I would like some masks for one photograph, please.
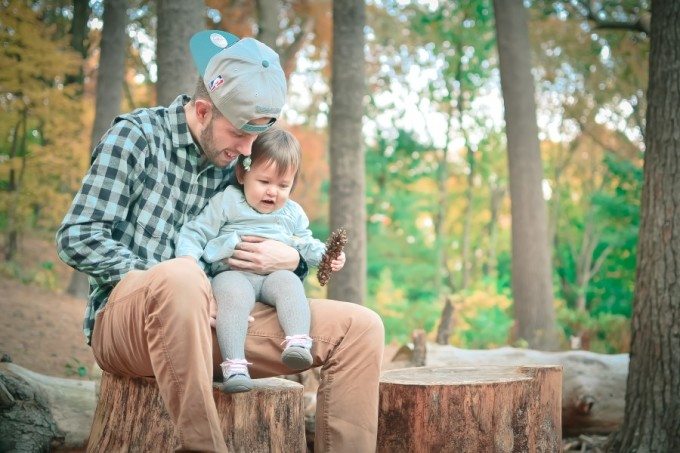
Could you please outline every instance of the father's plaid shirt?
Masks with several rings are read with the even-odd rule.
[[[60,258],[69,265],[89,275],[91,293],[87,305],[83,329],[89,344],[96,314],[104,305],[113,287],[131,269],[147,269],[157,263],[173,257],[177,234],[184,222],[198,214],[212,196],[229,184],[233,172],[231,168],[221,169],[203,161],[190,133],[183,108],[190,99],[186,96],[179,96],[170,106],[136,110],[130,114],[119,116],[94,150],[92,164],[57,234],[57,246]]]

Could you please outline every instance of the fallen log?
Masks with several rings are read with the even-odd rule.
[[[94,381],[87,381],[54,377],[36,373],[13,363],[0,363],[0,420],[0,451],[53,451],[63,449],[81,449],[85,447],[96,404]]]
[[[546,352],[508,347],[485,350],[466,350],[447,345],[428,343],[427,348],[428,352],[426,366],[530,365],[559,365],[563,366],[562,421],[564,435],[593,434],[607,434],[616,430],[623,421],[625,396],[629,359],[628,354],[601,354],[585,351]],[[404,362],[404,353],[401,349],[398,354],[400,361],[393,366],[408,366],[408,362]]]
[[[426,452],[502,452],[525,451],[553,452],[561,449],[561,422],[560,418],[561,370],[558,366],[477,366],[473,367],[422,367],[387,371],[381,376],[377,451],[381,453],[421,451]]]

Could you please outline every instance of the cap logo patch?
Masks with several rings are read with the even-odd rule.
[[[226,38],[222,35],[218,33],[211,33],[210,38],[211,42],[216,46],[221,48],[225,48],[228,46],[228,42]]]
[[[256,104],[255,109],[256,113],[261,114],[274,114],[278,115],[280,113],[280,109],[278,108],[274,108],[257,105]]]
[[[209,82],[209,87],[208,87],[210,92],[213,92],[218,88],[224,84],[224,80],[220,74],[216,78]]]

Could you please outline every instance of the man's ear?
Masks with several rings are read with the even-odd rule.
[[[236,165],[235,172],[238,183],[242,185],[244,184],[243,179],[244,181],[245,171],[239,158],[236,162]]]
[[[212,114],[212,104],[210,101],[202,99],[197,99],[194,101],[195,107],[195,111],[197,119],[203,124],[204,124],[210,121]]]

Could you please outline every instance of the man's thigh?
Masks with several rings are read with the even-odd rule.
[[[310,335],[313,340],[312,354],[314,360],[313,367],[322,366],[328,359],[334,349],[342,340],[351,326],[377,319],[377,315],[370,310],[360,305],[332,300],[310,299],[311,323]],[[250,315],[255,319],[249,325],[246,341],[246,359],[253,364],[249,366],[251,376],[255,378],[289,374],[294,372],[281,363],[282,344],[285,339],[285,335],[279,323],[275,308],[258,302]],[[213,329],[213,359],[215,376],[221,376],[219,364],[222,360],[214,331]]]
[[[208,300],[205,296],[206,293],[211,295],[210,284],[199,266],[186,260],[173,259],[156,265],[147,270],[133,270],[126,274],[113,290],[105,306],[97,315],[92,340],[92,347],[95,358],[102,369],[113,373],[134,376],[153,376],[148,335],[149,302],[180,291],[186,292],[185,298],[190,299],[192,304],[205,305],[202,309],[208,310]],[[192,281],[196,284],[186,284]]]

